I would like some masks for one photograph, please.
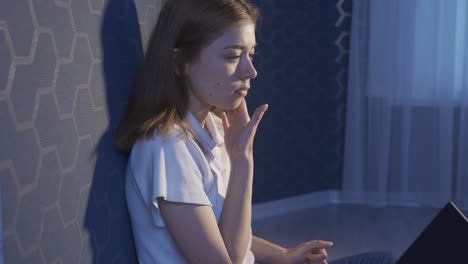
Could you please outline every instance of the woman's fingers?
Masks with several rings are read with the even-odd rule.
[[[307,260],[308,258],[309,263],[327,263],[327,256],[322,254],[312,254],[310,253],[306,255]]]
[[[266,105],[262,105],[257,108],[252,116],[247,128],[249,136],[249,139],[253,141],[253,139],[256,133],[257,128],[264,114],[268,108],[268,104],[264,104]]]
[[[230,125],[226,112],[223,112],[222,117],[222,121],[224,130],[226,133],[226,131],[230,126]]]
[[[242,99],[242,101],[240,105],[236,110],[238,111],[239,116],[245,123],[246,124],[250,121],[250,117],[248,112],[246,100],[244,99]]]
[[[331,247],[333,244],[333,242],[329,241],[317,240],[314,240],[307,242],[304,244],[304,250],[305,248],[306,252],[310,252],[314,253],[315,251]]]
[[[236,125],[240,125],[243,126],[247,124],[250,120],[245,99],[242,99],[242,101],[240,105],[236,108],[228,111],[228,115],[227,116],[229,120],[233,120],[231,123],[235,122]]]
[[[252,150],[253,140],[259,123],[263,115],[267,109],[268,105],[259,106],[255,111],[251,118],[249,118],[245,101],[244,99],[240,106],[233,110],[228,110],[222,116],[222,120],[224,131],[226,145],[229,155],[235,156],[241,154],[245,154],[250,155]]]
[[[332,247],[333,243],[334,242],[319,240],[314,240],[312,241],[306,242],[304,245],[304,249],[307,250],[306,258],[309,260],[309,263],[327,263],[328,255],[326,248]]]
[[[328,254],[326,250],[323,248],[315,250],[309,254],[313,254],[318,255],[323,255],[327,258],[328,258]]]

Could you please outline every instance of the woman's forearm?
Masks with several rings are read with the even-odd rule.
[[[286,253],[286,249],[276,244],[270,242],[259,237],[253,236],[252,239],[252,251],[255,257],[256,262],[274,264],[284,263],[283,259]]]
[[[222,212],[220,217],[219,228],[230,257],[233,263],[242,263],[247,251],[251,225],[252,184],[253,182],[253,159],[244,159],[233,161],[231,165],[231,172],[229,182]]]

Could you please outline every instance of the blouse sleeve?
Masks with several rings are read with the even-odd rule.
[[[146,205],[151,211],[153,224],[160,227],[164,227],[165,223],[161,216],[157,200],[160,197],[168,201],[212,206],[212,205],[203,187],[203,177],[200,163],[203,153],[194,149],[189,149],[188,141],[180,137],[170,137],[165,139],[158,137],[154,140],[150,140],[137,143],[132,151],[131,159],[134,182]]]

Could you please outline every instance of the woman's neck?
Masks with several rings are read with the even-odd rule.
[[[188,110],[192,113],[199,122],[203,128],[205,128],[205,124],[209,111],[210,113],[211,106],[204,104],[203,104],[197,100],[190,100],[189,106]]]

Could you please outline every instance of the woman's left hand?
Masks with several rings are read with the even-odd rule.
[[[253,142],[257,128],[263,115],[267,109],[269,105],[262,105],[257,108],[252,116],[252,120],[249,116],[245,99],[242,100],[241,104],[235,109],[227,111],[223,114],[222,120],[223,122],[224,134],[226,149],[232,162],[240,158],[246,157],[250,160],[253,160]]]
[[[314,264],[323,263],[327,263],[328,257],[328,253],[327,255],[326,248],[332,247],[333,243],[332,242],[320,240],[315,240],[302,243],[293,248],[288,248],[285,252],[284,259],[281,263],[288,264],[300,264],[309,263]]]

